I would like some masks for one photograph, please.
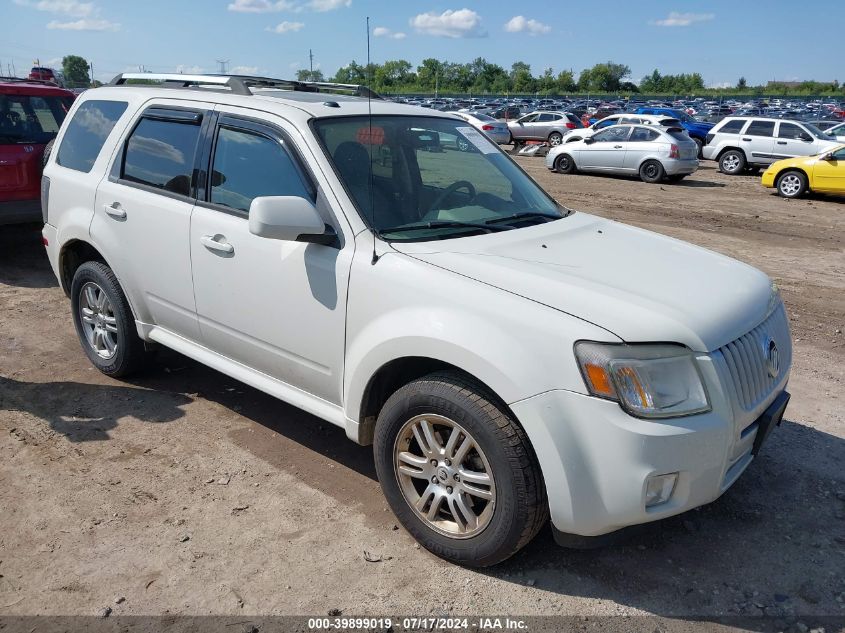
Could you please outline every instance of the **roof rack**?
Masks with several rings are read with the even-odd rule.
[[[382,97],[364,85],[323,82],[305,82],[294,80],[242,75],[186,74],[124,73],[114,77],[108,85],[113,86],[129,85],[129,81],[157,82],[151,85],[168,88],[197,88],[203,86],[215,86],[228,89],[235,94],[250,96],[254,94],[252,88],[276,89],[306,92],[350,93],[355,96],[381,99]]]
[[[5,76],[0,76],[0,81],[4,82],[13,83],[25,83],[40,84],[55,87],[59,87],[58,83],[54,81],[38,79],[23,78],[19,77]]]

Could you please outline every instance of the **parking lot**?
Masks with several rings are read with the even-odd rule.
[[[741,480],[715,504],[657,524],[600,551],[558,549],[547,530],[512,560],[483,572],[455,567],[425,552],[397,525],[380,492],[369,448],[356,447],[341,430],[172,352],[162,352],[153,370],[130,382],[117,382],[95,371],[81,351],[70,319],[68,303],[47,264],[37,226],[3,227],[0,236],[0,606],[5,614],[94,614],[108,606],[115,615],[162,614],[328,614],[478,614],[658,615],[674,620],[767,615],[786,626],[816,626],[845,615],[845,369],[845,200],[815,196],[785,201],[759,185],[759,176],[726,177],[709,162],[681,184],[648,185],[637,180],[548,173],[541,158],[516,158],[561,204],[683,239],[737,258],[768,272],[781,287],[793,328],[795,358],[787,417]]]

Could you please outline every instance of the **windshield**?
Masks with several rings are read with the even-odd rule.
[[[0,144],[45,144],[55,137],[73,101],[69,98],[7,94],[0,94]]]
[[[695,122],[695,119],[687,113],[681,110],[671,110],[674,116],[681,121],[686,123]]]
[[[373,116],[357,116],[315,120],[314,127],[327,155],[365,222],[385,239],[415,241],[461,237],[473,233],[499,231],[558,219],[569,213],[555,202],[487,137],[464,121],[452,119],[420,116]]]

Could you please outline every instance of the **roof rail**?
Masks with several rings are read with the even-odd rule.
[[[354,84],[345,84],[326,82],[305,82],[294,80],[242,75],[236,75],[145,73],[124,73],[114,77],[108,85],[113,86],[127,85],[128,81],[137,80],[154,83],[155,87],[184,88],[193,88],[201,86],[216,86],[229,89],[232,93],[247,96],[254,94],[251,88],[279,89],[306,92],[340,92],[351,93],[356,96],[382,99],[379,95],[365,86]]]

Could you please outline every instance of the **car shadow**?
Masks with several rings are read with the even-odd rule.
[[[71,443],[110,440],[109,431],[115,429],[122,418],[132,416],[144,422],[155,423],[171,422],[184,416],[183,406],[193,400],[182,394],[163,389],[150,390],[138,387],[92,384],[68,381],[32,382],[22,381],[0,375],[0,410],[16,410],[30,414],[46,422],[52,430],[66,436]]]
[[[0,226],[0,284],[18,287],[31,288],[49,288],[58,286],[57,280],[51,268],[43,245],[41,241],[41,225],[35,224],[22,224]]]
[[[701,180],[694,180],[687,179],[673,183],[668,183],[676,187],[701,188],[723,188],[727,186],[723,183],[719,183],[711,181]]]

